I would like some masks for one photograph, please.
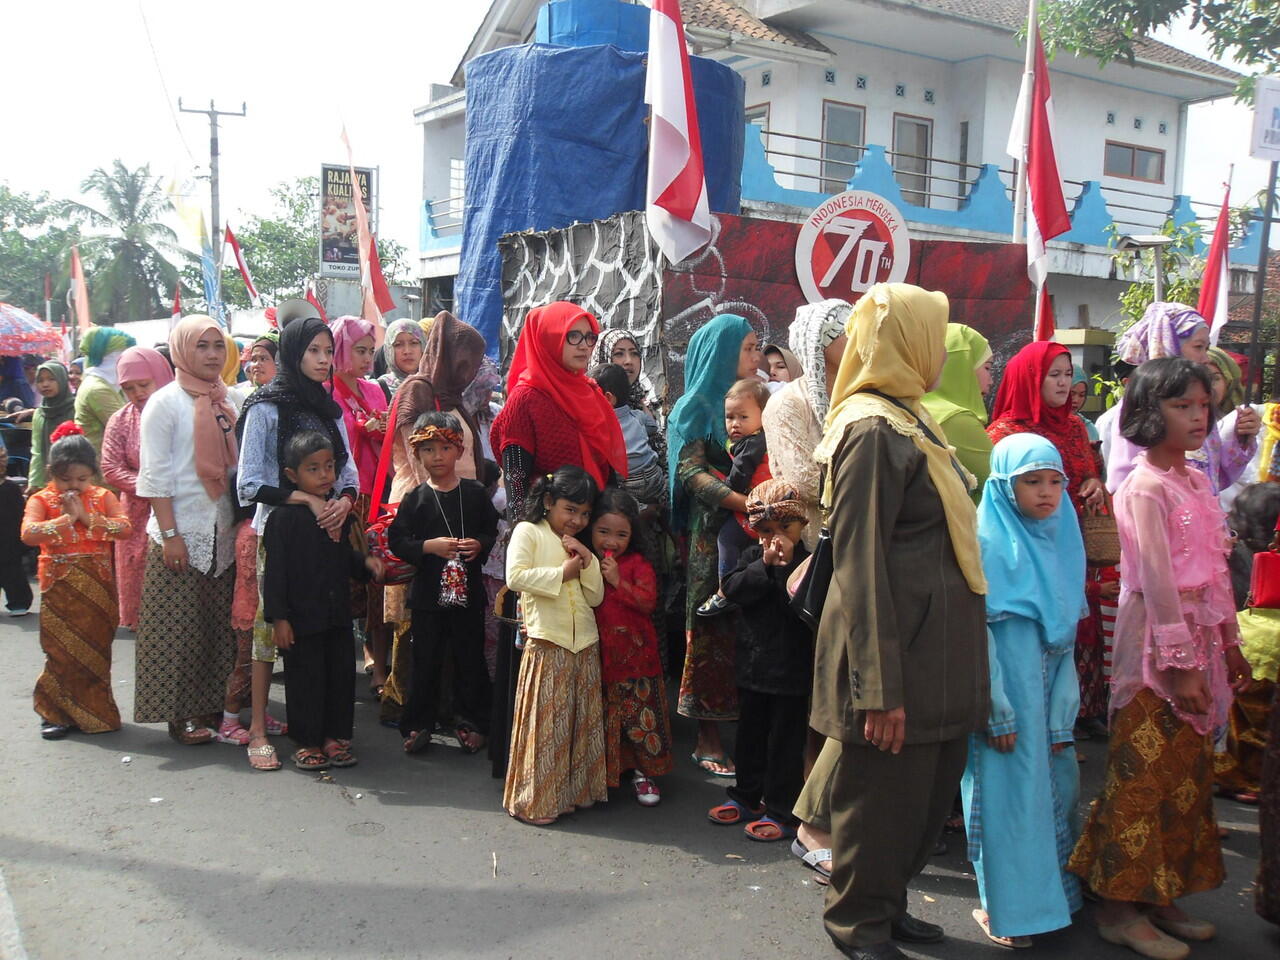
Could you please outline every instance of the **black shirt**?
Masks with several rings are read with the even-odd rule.
[[[733,463],[726,481],[734,492],[745,494],[752,490],[754,474],[766,458],[767,447],[765,434],[763,430],[735,441],[729,448]]]
[[[735,678],[738,686],[756,692],[780,695],[809,696],[812,684],[814,653],[814,638],[811,630],[792,609],[786,586],[787,579],[808,554],[803,543],[796,543],[791,564],[784,566],[764,565],[762,548],[758,543],[742,550],[737,568],[722,580],[722,592],[726,598],[741,608],[735,655]]]
[[[0,477],[0,561],[12,561],[20,559],[27,549],[21,540],[20,532],[25,506],[22,492],[18,484],[8,477]]]
[[[418,568],[410,589],[408,607],[417,610],[441,610],[438,599],[445,558],[423,552],[423,541],[443,537],[478,540],[482,547],[476,557],[465,563],[468,576],[468,606],[487,604],[481,569],[496,540],[498,515],[483,485],[476,480],[460,479],[457,487],[447,492],[437,491],[427,483],[421,484],[404,497],[387,532],[388,546],[395,555]]]
[[[288,620],[296,636],[319,633],[351,622],[349,579],[370,580],[370,575],[362,556],[350,543],[349,532],[356,519],[349,514],[341,538],[336,542],[318,525],[310,507],[300,504],[286,504],[275,508],[268,517],[263,537],[266,555],[263,585],[263,615],[265,621]]]

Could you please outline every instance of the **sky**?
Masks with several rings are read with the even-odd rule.
[[[357,165],[381,167],[380,233],[417,252],[423,134],[411,114],[428,101],[430,84],[448,82],[488,5],[487,0],[424,0],[402,4],[316,0],[226,0],[214,6],[182,0],[64,0],[60,3],[12,3],[6,10],[5,68],[10,87],[0,102],[0,128],[6,132],[0,178],[16,191],[48,191],[57,197],[76,197],[84,175],[118,157],[129,167],[149,163],[154,173],[181,181],[208,170],[209,128],[205,115],[177,113],[177,98],[189,107],[237,110],[244,101],[248,115],[220,121],[221,209],[233,228],[251,212],[269,212],[268,190],[276,183],[318,173],[320,163],[346,161],[340,134],[345,123]],[[1266,165],[1247,158],[1251,111],[1227,100],[1192,107],[1184,190],[1197,200],[1218,201],[1229,162],[1236,161],[1233,196],[1239,203],[1264,188]],[[1183,26],[1164,39],[1192,52],[1208,55],[1202,39]],[[364,38],[364,57],[352,56],[351,36]],[[207,205],[207,181],[198,181],[196,200]]]

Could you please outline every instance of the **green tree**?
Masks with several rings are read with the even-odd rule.
[[[160,221],[173,207],[147,164],[133,171],[116,159],[109,170],[97,167],[80,185],[85,194],[96,195],[97,206],[71,200],[63,206],[64,215],[95,230],[81,242],[95,322],[115,323],[157,318],[169,310],[162,298],[170,295],[180,275],[172,260],[182,261],[187,255],[180,249],[174,230]]]
[[[64,202],[51,199],[47,193],[15,193],[7,184],[0,184],[0,301],[12,303],[42,317],[44,313],[44,278],[47,273],[52,279],[55,318],[64,312],[70,249],[80,239],[78,227],[61,222],[60,212]]]
[[[1191,27],[1201,29],[1207,38],[1214,58],[1233,60],[1264,73],[1280,63],[1280,21],[1274,0],[1059,0],[1040,4],[1042,32],[1049,45],[1094,57],[1105,63],[1116,58],[1134,62],[1139,42],[1157,29],[1169,27],[1180,15],[1191,14]],[[1252,98],[1252,80],[1248,77],[1237,90],[1237,97]]]

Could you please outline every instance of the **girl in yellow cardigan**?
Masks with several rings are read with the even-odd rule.
[[[604,598],[604,584],[598,560],[576,536],[587,528],[597,492],[593,479],[579,467],[566,466],[537,479],[530,489],[523,520],[514,528],[506,556],[506,585],[519,593],[527,638],[518,673],[509,760],[504,792],[504,807],[511,816],[534,825],[548,825],[562,815],[607,799],[598,636],[593,610]]]

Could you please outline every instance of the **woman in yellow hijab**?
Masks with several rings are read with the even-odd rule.
[[[904,284],[878,284],[862,296],[847,324],[848,343],[832,389],[831,407],[816,458],[826,471],[824,499],[829,508],[834,570],[818,630],[811,726],[840,743],[840,757],[831,782],[832,874],[824,921],[828,932],[841,946],[867,949],[895,938],[927,942],[943,938],[941,929],[905,914],[886,918],[885,904],[906,903],[906,885],[932,849],[938,826],[950,810],[966,762],[969,734],[986,727],[989,695],[983,573],[979,553],[970,475],[959,463],[920,398],[938,382],[944,363],[948,307],[946,296]]]

